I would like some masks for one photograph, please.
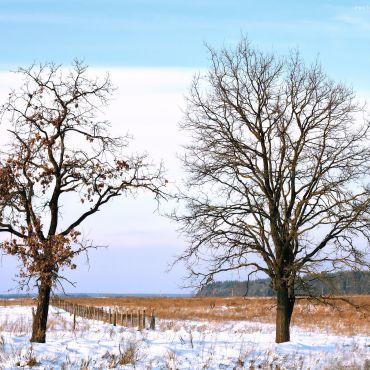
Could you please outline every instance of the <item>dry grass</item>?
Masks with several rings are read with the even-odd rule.
[[[0,306],[28,306],[36,304],[36,303],[33,299],[29,298],[23,298],[19,299],[0,299]]]
[[[117,354],[107,353],[103,356],[108,360],[109,363],[108,368],[115,368],[120,367],[126,365],[133,365],[134,367],[139,360],[139,343],[135,341],[130,341],[123,345],[119,345],[118,349],[119,353]]]
[[[295,307],[291,324],[311,330],[318,328],[324,330],[329,334],[347,335],[352,336],[358,334],[368,335],[370,331],[370,296],[357,296],[349,298],[351,302],[360,307],[356,308],[339,299],[333,301],[334,307],[322,304],[313,304],[304,300],[299,302]]]
[[[30,330],[32,326],[32,321],[30,315],[29,316],[25,316],[23,315],[19,317],[15,320],[10,316],[6,315],[6,316],[1,317],[0,324],[0,332],[4,332],[17,333],[17,335],[23,335],[27,334]]]
[[[267,323],[275,323],[275,298],[244,298],[240,297],[224,298],[167,298],[157,297],[151,298],[125,297],[123,298],[73,298],[67,299],[79,304],[103,307],[115,307],[129,309],[146,308],[148,312],[153,308],[158,319],[178,320],[213,320],[217,321],[232,320],[244,320]],[[295,307],[291,324],[310,330],[320,329],[329,333],[345,335],[366,334],[370,333],[370,296],[355,296],[350,298],[355,304],[364,307],[360,311],[340,300],[335,301],[336,308],[321,304],[314,304],[304,300],[299,300]]]
[[[102,307],[115,307],[127,309],[147,308],[147,316],[153,308],[158,319],[179,320],[213,320],[217,321],[232,320],[245,320],[266,323],[275,323],[275,298],[243,298],[239,297],[225,298],[172,298],[156,297],[150,298],[125,297],[121,298],[67,298],[74,303]],[[318,329],[329,333],[343,335],[366,334],[370,333],[370,296],[355,296],[350,299],[357,305],[367,307],[367,311],[363,310],[359,311],[341,300],[335,302],[337,307],[335,308],[321,304],[312,304],[305,300],[299,300],[295,307],[291,324],[310,330]],[[32,305],[34,301],[22,299],[23,300],[12,300],[10,304]]]

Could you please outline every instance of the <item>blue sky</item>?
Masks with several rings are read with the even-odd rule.
[[[7,68],[30,63],[35,60],[50,60],[67,63],[75,57],[84,57],[89,64],[102,66],[161,67],[203,67],[207,65],[204,42],[216,47],[235,43],[243,32],[259,47],[284,51],[297,46],[307,58],[315,58],[318,54],[324,65],[335,75],[362,84],[361,74],[370,63],[370,2],[356,1],[305,1],[191,0],[88,0],[57,0],[2,0],[0,4],[1,50],[1,65]]]
[[[182,117],[181,109],[184,96],[195,72],[208,67],[208,58],[205,43],[215,48],[235,45],[242,35],[247,35],[253,45],[261,49],[284,54],[297,47],[307,61],[319,59],[330,76],[351,85],[363,98],[370,97],[370,1],[315,1],[185,0],[62,0],[0,0],[0,100],[10,88],[17,87],[14,79],[7,71],[36,62],[51,61],[67,64],[74,58],[83,58],[97,74],[110,70],[113,82],[119,88],[108,114],[114,131],[128,130],[134,134],[137,147],[150,153],[155,160],[163,159],[171,177],[175,182],[179,177],[176,153],[180,152],[181,136],[177,126]],[[81,267],[68,276],[77,283],[77,289],[69,291],[132,293],[179,293],[184,271],[179,265],[170,274],[165,273],[166,267],[183,248],[184,242],[177,235],[173,224],[153,213],[155,205],[146,197],[131,201],[124,198],[86,223],[84,232],[98,244],[107,244],[112,247],[92,253],[89,268],[81,261]],[[0,294],[15,286],[12,280],[16,271],[16,261],[4,257],[0,269]]]

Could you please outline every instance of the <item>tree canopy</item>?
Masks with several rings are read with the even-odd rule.
[[[247,39],[243,39],[235,49],[210,50],[211,64],[208,73],[196,76],[187,98],[186,114],[181,126],[192,137],[185,149],[183,164],[187,174],[185,189],[178,196],[187,206],[173,216],[187,239],[188,247],[179,259],[187,264],[190,275],[203,285],[212,282],[217,273],[243,268],[248,273],[262,270],[271,280],[273,289],[277,292],[277,342],[289,340],[289,326],[295,300],[295,285],[302,275],[345,268],[357,268],[369,265],[370,188],[369,183],[370,148],[369,143],[369,123],[358,119],[360,108],[351,89],[330,79],[318,63],[306,65],[296,51],[285,58],[252,48]]]
[[[90,77],[86,65],[76,60],[71,69],[67,70],[55,64],[35,65],[17,70],[24,78],[24,85],[17,91],[11,91],[7,102],[2,106],[3,125],[7,126],[11,137],[8,146],[1,148],[0,163],[0,232],[6,233],[8,237],[0,245],[3,251],[20,259],[22,266],[20,277],[25,284],[35,280],[39,290],[39,298],[32,337],[34,341],[45,341],[45,333],[50,291],[63,276],[62,269],[76,267],[73,258],[94,245],[82,237],[79,227],[84,221],[120,195],[134,195],[141,189],[149,191],[157,198],[163,196],[164,179],[162,166],[153,166],[146,154],[132,154],[128,153],[129,136],[114,137],[110,133],[110,123],[102,118],[102,109],[106,106],[113,91],[113,87],[108,75],[101,79]]]

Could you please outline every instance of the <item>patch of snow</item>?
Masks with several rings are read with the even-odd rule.
[[[274,325],[254,322],[221,322],[157,320],[157,330],[153,331],[145,329],[140,331],[134,328],[117,327],[96,321],[77,318],[76,330],[73,330],[73,316],[60,309],[50,307],[49,326],[46,344],[30,343],[31,321],[31,308],[22,306],[0,307],[0,368],[13,369],[26,368],[33,358],[38,364],[32,369],[79,369],[85,365],[85,369],[129,368],[142,369],[236,369],[250,368],[309,369],[330,369],[352,367],[362,369],[370,367],[370,336],[359,336],[348,337],[308,332],[293,326],[291,334],[292,342],[279,344],[274,343]]]

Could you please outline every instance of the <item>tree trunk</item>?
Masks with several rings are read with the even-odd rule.
[[[33,317],[32,336],[30,342],[45,343],[46,337],[46,331],[48,315],[50,295],[51,289],[51,278],[41,276],[38,294],[37,308],[36,312]]]
[[[284,282],[277,290],[277,302],[276,325],[276,343],[281,343],[290,341],[290,323],[295,301],[294,295],[289,295],[289,289]]]

